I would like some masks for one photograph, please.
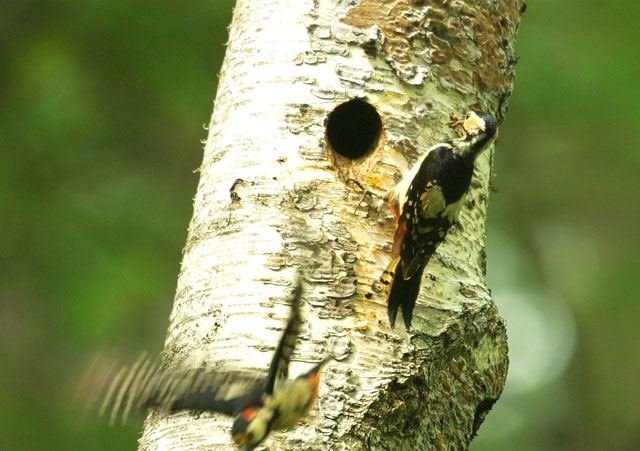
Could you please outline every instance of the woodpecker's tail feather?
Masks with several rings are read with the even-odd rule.
[[[401,306],[402,314],[406,329],[410,330],[413,311],[420,287],[424,267],[415,272],[413,276],[407,279],[403,278],[401,273],[403,269],[398,267],[401,263],[400,257],[396,257],[389,264],[383,273],[381,278],[381,282],[385,288],[387,295],[388,312],[390,324],[393,329],[397,314]]]

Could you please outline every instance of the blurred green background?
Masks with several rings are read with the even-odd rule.
[[[162,2],[136,0],[101,2],[24,0],[0,3],[0,449],[134,449],[142,421],[111,429],[102,422],[78,418],[61,400],[76,356],[114,345],[136,354],[142,349],[158,352],[163,343],[197,181],[196,174],[212,106],[233,1]],[[495,159],[500,192],[491,197],[488,238],[489,282],[501,312],[508,320],[511,365],[506,390],[482,428],[471,450],[640,450],[640,364],[639,239],[640,191],[637,176],[640,160],[637,144],[640,64],[635,58],[640,7],[633,1],[531,0],[519,33],[516,86]]]

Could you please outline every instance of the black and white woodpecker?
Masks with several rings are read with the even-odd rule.
[[[289,365],[300,330],[301,320],[300,312],[301,288],[299,282],[293,300],[289,320],[272,359],[267,376],[246,372],[223,372],[204,369],[184,370],[161,369],[144,357],[130,367],[121,368],[116,371],[104,371],[104,362],[93,368],[86,377],[81,392],[82,397],[90,396],[89,404],[99,404],[100,416],[109,411],[112,424],[120,414],[124,423],[131,410],[141,411],[150,407],[167,413],[183,410],[191,410],[217,412],[235,417],[231,432],[233,440],[241,450],[251,450],[263,441],[272,430],[285,429],[293,426],[309,412],[317,398],[321,371],[331,358],[321,361],[307,372],[294,379],[288,379]]]
[[[491,144],[497,131],[497,122],[491,114],[478,111],[469,111],[463,119],[452,124],[462,126],[464,134],[460,138],[436,144],[425,152],[412,168],[393,189],[389,196],[389,204],[397,222],[392,249],[392,259],[380,278],[387,294],[388,313],[391,327],[394,326],[398,310],[401,306],[405,328],[410,329],[413,312],[418,294],[424,269],[438,246],[444,239],[449,229],[455,222],[469,189],[477,156]]]

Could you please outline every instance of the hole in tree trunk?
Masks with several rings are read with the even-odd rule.
[[[326,135],[331,148],[337,153],[349,159],[356,159],[362,157],[376,146],[382,129],[382,121],[374,106],[361,99],[353,99],[338,106],[329,114],[326,125]]]

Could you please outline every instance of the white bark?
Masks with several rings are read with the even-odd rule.
[[[390,331],[384,300],[379,290],[372,300],[364,299],[388,262],[394,225],[384,197],[406,165],[432,144],[453,135],[443,124],[451,113],[475,107],[501,115],[512,86],[514,38],[522,0],[452,1],[376,1],[310,0],[239,0],[235,12],[212,120],[165,349],[167,366],[253,369],[265,372],[289,311],[283,300],[296,269],[307,279],[303,314],[308,323],[291,371],[294,376],[328,353],[335,357],[322,380],[321,396],[309,417],[293,430],[271,434],[265,443],[269,449],[433,449],[467,447],[474,431],[474,417],[499,397],[507,370],[506,333],[485,284],[484,229],[491,155],[487,151],[477,164],[470,199],[460,217],[460,227],[451,232],[427,267],[413,322],[415,331],[408,335],[400,324]],[[140,449],[231,449],[231,418],[208,414],[181,413],[165,417],[150,415],[140,442]],[[332,154],[325,141],[325,119],[336,106],[352,98],[364,98],[376,108],[384,123],[378,146],[364,157],[353,161]],[[375,193],[354,213],[362,194],[351,178]]]

